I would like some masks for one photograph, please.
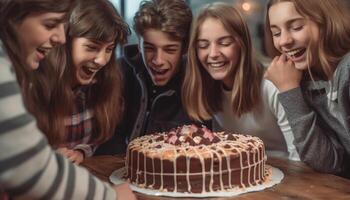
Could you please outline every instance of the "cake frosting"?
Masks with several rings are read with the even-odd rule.
[[[166,132],[147,135],[134,139],[128,146],[126,158],[126,175],[132,183],[139,187],[169,192],[202,193],[220,191],[228,191],[233,189],[253,186],[263,183],[267,175],[265,168],[265,164],[266,158],[264,144],[259,138],[247,135],[228,133],[230,132],[212,132],[205,127],[197,127],[193,125],[186,125]]]

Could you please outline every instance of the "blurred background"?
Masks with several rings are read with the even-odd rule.
[[[209,3],[218,2],[222,2],[231,3],[235,5],[241,12],[247,21],[253,40],[254,45],[257,51],[257,55],[263,63],[265,60],[264,58],[265,52],[263,44],[263,27],[264,19],[265,5],[268,0],[186,0],[191,7],[194,15],[195,16],[199,9],[204,5]],[[121,15],[126,21],[130,26],[131,30],[132,28],[133,18],[135,14],[139,7],[139,5],[142,0],[110,0],[117,9]],[[129,38],[128,43],[137,43],[137,38],[135,34],[132,29],[132,34]],[[120,47],[117,52],[118,56],[122,53]],[[5,54],[2,52],[0,47],[0,58]],[[350,1],[350,0],[344,0],[346,1]]]
[[[264,46],[264,26],[265,10],[266,4],[268,0],[186,0],[192,9],[195,16],[199,9],[206,4],[216,2],[222,2],[231,3],[235,5],[241,12],[246,20],[249,26],[255,49],[259,60],[265,64],[270,60],[265,58],[266,52]],[[110,0],[130,26],[132,30],[132,23],[133,17],[135,13],[138,9],[139,5],[142,0]],[[132,34],[129,38],[128,43],[137,43],[137,38],[134,32]],[[350,8],[350,0],[344,0],[349,6]],[[118,49],[117,54],[121,54],[121,49]],[[3,54],[0,47],[0,58]]]
[[[244,16],[248,23],[253,40],[254,45],[257,51],[258,57],[265,55],[264,51],[265,53],[263,42],[263,27],[265,11],[265,5],[268,0],[186,0],[189,5],[190,5],[195,16],[199,9],[206,4],[216,2],[222,2],[231,3],[235,5],[241,12]],[[139,5],[142,0],[110,0],[118,10],[130,26],[132,28],[132,23],[133,17],[138,8]],[[133,31],[133,33],[129,39],[128,43],[137,43],[137,38]]]

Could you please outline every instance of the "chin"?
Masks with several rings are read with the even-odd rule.
[[[89,85],[91,81],[89,81],[78,78],[78,82],[77,80],[78,85],[82,85],[81,86],[85,85]]]
[[[211,75],[212,78],[217,81],[221,81],[225,79],[226,76],[222,75]]]
[[[153,84],[156,86],[163,86],[167,84],[162,82],[160,82],[162,83],[158,82]]]
[[[80,82],[80,85],[85,85],[83,86],[90,85],[91,85],[92,81],[84,81]]]
[[[34,70],[38,69],[39,65],[39,61],[37,61],[33,55],[30,55],[26,57],[24,65],[25,64],[27,68],[28,69],[30,70]]]
[[[31,70],[35,70],[39,68],[39,62],[37,62],[33,60],[27,60],[26,64],[29,69]]]
[[[307,70],[308,68],[308,64],[306,63],[302,63],[298,64],[295,64],[295,68],[299,70]]]
[[[154,85],[157,86],[163,86],[167,84],[169,82],[167,81],[156,81],[158,82],[153,81]]]

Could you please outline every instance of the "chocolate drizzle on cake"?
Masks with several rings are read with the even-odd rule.
[[[197,193],[203,193],[217,191],[224,191],[240,187],[248,187],[262,183],[265,179],[265,164],[266,158],[264,144],[259,138],[251,136],[224,132],[213,133],[204,127],[197,127],[193,125],[188,125],[173,129],[166,133],[158,133],[137,138],[130,142],[127,152],[126,166],[127,172],[127,176],[132,182],[140,187],[165,191]]]

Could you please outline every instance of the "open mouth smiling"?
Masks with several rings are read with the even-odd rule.
[[[90,76],[98,72],[101,68],[96,66],[92,66],[94,65],[88,63],[88,64],[82,66],[82,69],[85,74],[89,76]]]
[[[36,49],[38,52],[44,56],[45,56],[50,52],[51,48],[44,47],[40,47]]]
[[[298,48],[300,49],[290,50],[292,51],[287,51],[285,52],[288,57],[293,58],[297,58],[301,56],[306,52],[306,48]]]
[[[220,62],[212,62],[208,63],[208,66],[212,68],[220,68],[226,65],[228,63],[224,61]]]
[[[152,73],[152,74],[157,75],[162,75],[166,74],[169,69],[161,69],[153,68],[151,67],[150,69]]]

